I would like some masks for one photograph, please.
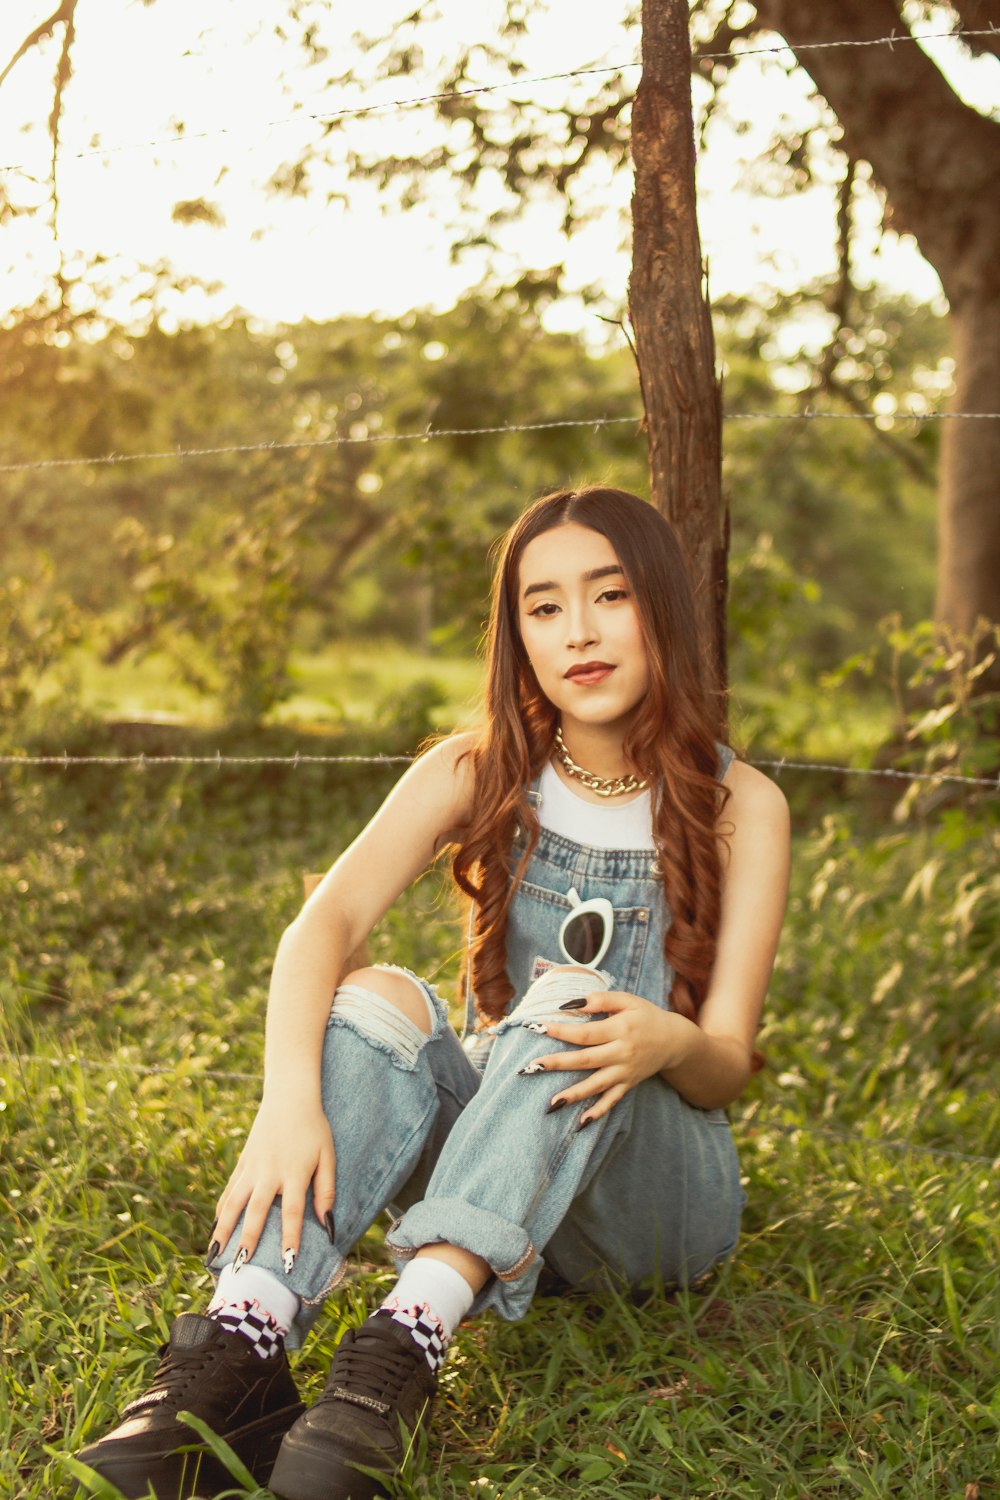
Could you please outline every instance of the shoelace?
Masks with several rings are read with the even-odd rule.
[[[412,1351],[396,1343],[381,1339],[369,1333],[362,1333],[347,1347],[340,1350],[329,1382],[320,1400],[339,1400],[345,1398],[337,1392],[343,1390],[372,1401],[378,1406],[394,1402],[406,1381],[425,1355],[416,1345]]]
[[[182,1409],[184,1395],[194,1379],[217,1354],[215,1345],[204,1348],[171,1352],[168,1344],[160,1348],[161,1361],[149,1389],[126,1406],[121,1413],[123,1417],[134,1415],[147,1406],[155,1405],[169,1412]]]

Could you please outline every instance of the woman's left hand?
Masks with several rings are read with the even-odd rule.
[[[536,1060],[546,1072],[589,1070],[589,1077],[554,1093],[549,1104],[590,1102],[580,1119],[581,1124],[606,1114],[628,1091],[647,1078],[677,1063],[680,1057],[686,1028],[683,1018],[628,992],[600,991],[587,996],[585,1004],[574,1007],[573,1016],[598,1015],[603,1018],[581,1025],[574,1021],[541,1023],[548,1038],[571,1044],[572,1050],[545,1055]]]

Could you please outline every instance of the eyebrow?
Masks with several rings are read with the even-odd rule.
[[[591,582],[607,576],[616,575],[624,576],[624,571],[621,566],[616,564],[589,570],[582,575],[582,581]],[[522,598],[526,598],[535,593],[550,591],[559,588],[559,584],[553,581],[544,581],[529,585],[525,588]]]

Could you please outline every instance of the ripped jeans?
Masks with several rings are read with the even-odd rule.
[[[582,1077],[576,1071],[524,1076],[521,1071],[537,1057],[569,1047],[526,1028],[545,1017],[587,1025],[590,1018],[557,1011],[567,997],[610,987],[610,976],[593,971],[567,987],[567,974],[543,974],[528,987],[519,1005],[491,1029],[489,1059],[481,1073],[459,1041],[434,988],[406,969],[427,1000],[430,1036],[379,994],[352,984],[338,988],[330,1015],[322,1055],[322,1100],[332,1128],[336,1154],[335,1245],[316,1219],[309,1193],[298,1260],[288,1278],[282,1272],[280,1204],[273,1204],[252,1262],[278,1274],[302,1301],[286,1343],[298,1347],[326,1297],[344,1276],[347,1255],[385,1207],[401,1211],[386,1238],[398,1266],[427,1244],[448,1241],[485,1259],[495,1273],[474,1301],[473,1315],[489,1308],[514,1321],[528,1310],[544,1259],[572,1285],[595,1284],[609,1273],[632,1288],[658,1274],[667,1285],[684,1285],[704,1274],[735,1248],[743,1199],[735,1151],[724,1110],[695,1110],[658,1076],[644,1081],[600,1119],[578,1130],[583,1105],[546,1113],[552,1095]],[[210,1268],[216,1275],[236,1254],[242,1223]]]

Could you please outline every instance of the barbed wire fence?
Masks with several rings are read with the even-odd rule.
[[[311,765],[359,764],[378,765],[409,764],[415,758],[410,755],[315,755],[296,752],[290,755],[231,755],[219,751],[210,755],[160,755],[141,753],[130,755],[72,755],[67,752],[58,755],[0,754],[0,767],[33,766],[67,770],[80,766],[133,767],[145,770],[161,767],[189,765],[220,769],[226,766],[284,766],[292,768]],[[831,763],[803,761],[780,758],[749,758],[748,763],[759,768],[776,771],[815,772],[912,783],[926,782],[972,786],[1000,793],[1000,776],[980,777],[931,770],[915,771],[893,768],[861,767]]]
[[[429,429],[398,433],[368,433],[364,435],[339,435],[315,439],[278,439],[251,443],[177,448],[128,454],[110,453],[96,457],[50,458],[0,464],[0,474],[44,470],[98,467],[157,461],[176,461],[253,453],[306,452],[316,449],[415,442],[485,436],[498,436],[570,428],[600,429],[628,423],[640,428],[644,418],[639,415],[549,419],[530,422],[514,422],[480,427]],[[799,412],[755,412],[726,414],[725,420],[758,422],[777,421],[859,421],[891,425],[898,422],[968,421],[1000,421],[1000,412],[920,412],[909,410],[881,413],[806,411]]]
[[[308,121],[327,123],[337,119],[358,118],[440,104],[452,100],[580,78],[615,74],[643,67],[640,60],[628,59],[616,63],[586,66],[550,74],[514,77],[486,83],[330,110],[305,111],[263,123],[259,128],[265,131]],[[929,33],[895,32],[881,37],[798,44],[781,43],[771,46],[696,52],[696,63],[722,61],[736,64],[745,58],[852,48],[889,47],[898,45],[994,36],[1000,28],[993,26],[985,28],[961,28]],[[179,132],[165,138],[92,147],[78,152],[60,151],[54,155],[58,163],[194,143],[246,131],[245,124]],[[29,165],[23,162],[0,165],[0,174],[27,171]],[[511,100],[516,107],[525,108],[531,101]]]

